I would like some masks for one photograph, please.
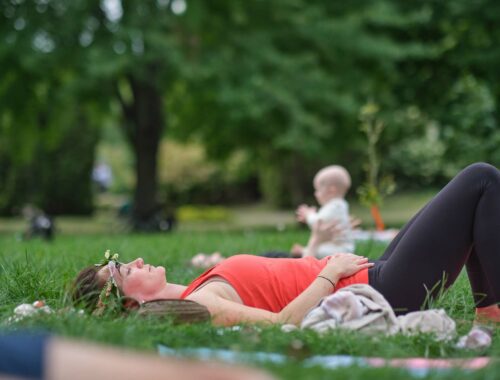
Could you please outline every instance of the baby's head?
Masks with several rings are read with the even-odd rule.
[[[343,198],[351,186],[351,179],[349,173],[344,167],[337,165],[331,165],[322,169],[315,175],[313,183],[315,191],[315,197],[320,205],[324,205],[332,199],[335,198]]]

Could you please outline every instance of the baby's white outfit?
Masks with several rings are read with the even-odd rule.
[[[324,222],[338,221],[338,226],[340,230],[332,239],[333,240],[321,244],[318,249],[316,257],[321,258],[337,253],[350,253],[354,252],[355,244],[352,238],[348,203],[342,198],[334,198],[321,207],[317,212],[309,214],[306,219],[308,225],[311,229],[320,219]]]

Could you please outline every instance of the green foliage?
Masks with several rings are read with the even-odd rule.
[[[0,213],[9,215],[18,212],[22,206],[28,202],[34,203],[50,214],[90,214],[93,209],[93,193],[90,180],[94,159],[94,152],[98,137],[98,131],[96,127],[88,124],[86,119],[81,115],[77,120],[67,118],[63,122],[68,124],[58,125],[58,133],[53,140],[38,138],[31,151],[23,157],[0,150]]]
[[[440,138],[440,125],[434,120],[429,120],[417,107],[413,106],[399,112],[394,117],[393,122],[400,128],[404,126],[407,132],[406,136],[401,138],[390,147],[384,163],[386,167],[398,178],[398,182],[404,186],[428,185],[434,183],[443,176],[444,154],[446,150],[445,142]]]
[[[186,12],[174,12],[173,1],[122,1],[112,10],[106,1],[88,0],[31,2],[6,0],[0,3],[0,64],[3,70],[0,83],[0,196],[3,209],[16,205],[9,194],[25,197],[17,184],[24,169],[40,153],[40,139],[50,152],[64,140],[67,124],[74,124],[84,114],[93,137],[95,126],[112,123],[122,128],[135,160],[136,179],[122,178],[120,190],[136,185],[146,206],[153,206],[156,187],[156,151],[163,131],[176,138],[196,141],[207,149],[209,159],[222,159],[242,151],[252,164],[250,177],[259,178],[261,192],[269,202],[283,206],[302,201],[310,194],[310,178],[320,166],[339,162],[351,172],[355,183],[361,182],[364,141],[358,126],[358,109],[371,100],[379,105],[386,128],[381,140],[381,170],[393,172],[403,184],[437,185],[471,161],[485,160],[499,166],[498,104],[500,95],[499,4],[496,0],[465,1],[409,0],[351,1],[345,2],[293,0],[259,1],[236,0],[186,1]],[[211,198],[223,176],[207,179]],[[202,180],[185,192],[201,194]],[[82,189],[89,178],[80,171]],[[416,120],[402,115],[417,110]],[[93,149],[81,147],[82,154],[92,154]],[[55,164],[55,171],[66,171]]]
[[[18,207],[27,202],[33,202],[51,213],[89,213],[93,209],[90,176],[98,134],[96,123],[99,108],[98,103],[90,99],[93,95],[88,82],[80,80],[79,71],[83,64],[75,52],[74,33],[78,33],[79,23],[63,17],[68,9],[62,1],[53,1],[35,6],[22,2],[2,2],[1,30],[6,39],[0,50],[0,64],[4,70],[6,79],[0,83],[0,212],[4,214],[15,212]],[[73,10],[79,16],[81,2],[75,2]]]
[[[384,122],[377,117],[380,108],[374,103],[368,103],[360,109],[360,128],[366,137],[366,159],[364,167],[366,174],[366,182],[357,189],[361,203],[368,207],[377,206],[381,204],[384,197],[392,193],[395,188],[395,184],[391,176],[386,176],[380,177],[380,161],[378,149],[378,144],[384,129]]]
[[[3,21],[0,28],[7,40],[0,50],[0,65],[5,66],[6,80],[0,84],[1,133],[7,137],[9,150],[5,154],[9,160],[32,160],[40,136],[43,140],[64,139],[64,122],[58,121],[59,114],[69,115],[72,123],[80,116],[78,111],[83,104],[90,125],[97,119],[100,123],[107,115],[115,116],[121,113],[125,133],[136,158],[138,196],[135,203],[137,209],[146,213],[154,209],[156,185],[156,149],[164,123],[162,112],[162,91],[167,90],[178,65],[178,45],[181,39],[171,38],[175,31],[177,18],[168,4],[137,1],[118,2],[113,9],[108,2],[90,0],[78,0],[70,2],[55,0],[35,5],[24,2],[3,2],[0,16]],[[46,190],[52,193],[68,188],[72,180],[55,177],[52,182],[58,185]],[[88,211],[92,208],[86,191],[73,196],[80,197],[81,209]],[[89,189],[90,176],[77,171],[80,178],[78,188]],[[82,163],[92,162],[94,149],[84,151],[84,147],[80,151]],[[56,211],[75,212],[73,205]],[[51,171],[64,170],[55,162]],[[42,194],[41,188],[37,197],[49,198],[51,194]],[[75,143],[80,144],[81,138],[74,132]],[[52,202],[57,202],[58,193]],[[63,198],[72,196],[64,193]]]
[[[186,205],[186,206],[179,207],[176,214],[178,218],[179,222],[200,221],[228,221],[232,219],[232,215],[230,211],[226,208],[219,206],[190,206]]]
[[[476,161],[486,161],[498,166],[500,162],[500,156],[497,148],[500,141],[500,133],[496,116],[496,108],[494,99],[490,89],[485,83],[470,75],[465,75],[457,80],[446,94],[440,100],[442,112],[435,118],[414,105],[395,114],[391,120],[395,128],[405,129],[407,135],[398,137],[389,148],[385,163],[386,167],[394,173],[403,184],[415,186],[419,185],[440,184],[450,179],[462,168]]]
[[[445,176],[452,177],[458,170],[475,161],[486,161],[496,164],[500,164],[500,153],[498,149],[500,142],[500,131],[496,117],[497,112],[493,95],[490,89],[485,83],[470,75],[467,75],[458,79],[445,99],[443,106],[446,111],[442,119],[442,140],[446,148],[443,159],[445,163]]]
[[[377,186],[370,184],[366,183],[358,187],[357,191],[361,204],[367,207],[371,207],[375,205],[379,206],[382,204],[384,197],[394,192],[395,186],[394,179],[393,181],[392,177],[387,176],[382,178],[379,182]]]
[[[394,92],[399,98],[400,107],[394,114],[389,116],[387,139],[384,143],[387,153],[387,166],[398,178],[398,182],[404,186],[440,185],[466,165],[476,161],[485,160],[499,167],[500,161],[493,147],[498,141],[498,122],[497,118],[499,99],[498,70],[493,69],[494,61],[498,65],[500,55],[496,47],[500,39],[500,34],[494,20],[500,15],[500,8],[497,2],[485,0],[472,2],[463,0],[444,2],[430,1],[405,2],[405,6],[412,8],[418,4],[429,14],[429,23],[410,26],[406,33],[433,42],[435,55],[422,60],[406,60],[400,64],[399,71],[405,80],[395,85]]]
[[[204,147],[198,143],[180,143],[168,140],[163,140],[160,146],[159,165],[159,179],[162,199],[167,203],[176,205],[195,204],[240,203],[257,200],[259,195],[255,179],[255,169],[253,164],[246,153],[242,151],[236,151],[224,160],[216,161],[208,159]]]
[[[377,2],[353,2],[340,5],[331,2],[281,1],[271,3],[234,1],[229,3],[218,2],[205,9],[203,3],[192,5],[213,16],[204,18],[195,31],[200,40],[194,62],[189,68],[189,76],[182,85],[177,87],[168,102],[176,111],[176,118],[172,122],[172,133],[183,138],[199,138],[207,147],[210,154],[216,157],[225,156],[235,148],[248,150],[257,159],[263,192],[270,203],[286,206],[310,193],[309,180],[295,181],[296,176],[309,179],[317,168],[327,163],[341,163],[353,172],[359,172],[360,163],[353,159],[362,151],[362,138],[357,127],[357,112],[368,98],[376,98],[383,105],[394,103],[390,88],[392,82],[398,80],[397,64],[405,59],[420,58],[431,54],[431,48],[417,39],[400,40],[398,33],[408,25],[425,23],[429,17],[418,9],[403,9],[391,1]],[[307,172],[297,170],[291,162],[306,161]],[[279,197],[269,190],[274,188]]]
[[[287,155],[283,153],[283,155],[275,154],[270,154],[269,159],[261,163],[259,169],[259,181],[260,189],[266,201],[269,205],[285,208],[293,207],[303,202],[307,199],[314,203],[312,180],[315,173],[318,169],[318,161],[304,158],[299,155],[293,154]]]

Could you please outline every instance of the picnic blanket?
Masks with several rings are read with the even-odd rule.
[[[419,333],[433,333],[437,341],[450,340],[456,336],[456,324],[446,313],[443,309],[433,309],[413,312],[397,317],[387,300],[377,290],[366,284],[355,284],[344,288],[322,299],[317,307],[313,308],[303,319],[300,328],[305,329],[312,329],[320,333],[339,328],[367,333],[383,333],[389,335],[400,333],[411,335]],[[298,328],[293,325],[283,325],[282,330],[288,332]]]
[[[463,359],[432,359],[419,357],[396,359],[389,359],[377,357],[362,357],[347,355],[314,355],[302,361],[302,366],[307,367],[319,366],[328,369],[335,369],[352,366],[379,368],[380,367],[389,367],[403,369],[415,377],[421,377],[426,376],[429,372],[434,371],[442,372],[457,369],[467,371],[482,369],[489,365],[492,359],[487,357],[478,357]],[[175,349],[161,344],[157,346],[158,353],[162,356],[177,357],[187,357],[200,360],[216,360],[233,364],[249,364],[264,363],[285,364],[291,359],[284,354],[268,352],[240,352],[224,349],[216,349],[203,347],[199,348]]]

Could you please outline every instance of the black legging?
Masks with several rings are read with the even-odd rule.
[[[500,171],[490,164],[478,163],[469,166],[463,170],[452,180],[425,206],[407,223],[387,248],[383,255],[369,271],[369,283],[383,294],[398,314],[418,310],[423,307],[427,297],[435,297],[441,289],[452,285],[465,265],[469,278],[476,306],[481,307],[491,305],[500,301]]]

